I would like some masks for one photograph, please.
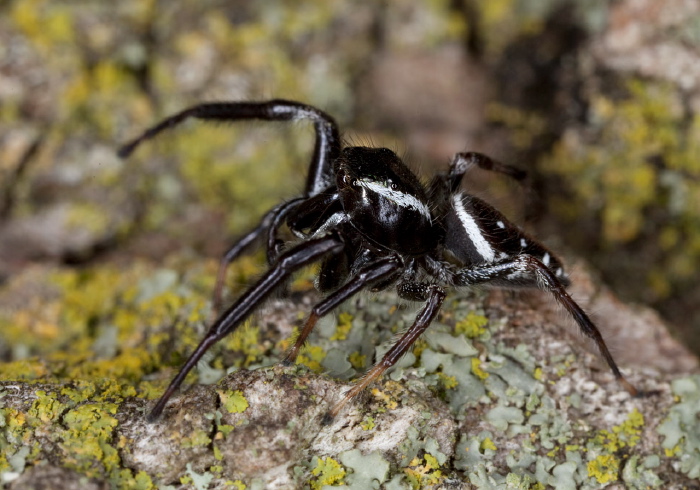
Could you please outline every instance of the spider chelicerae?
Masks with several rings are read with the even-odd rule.
[[[343,406],[400,359],[427,328],[438,313],[446,295],[445,287],[467,287],[477,285],[505,288],[542,288],[548,290],[575,320],[583,334],[593,340],[618,381],[634,396],[638,392],[622,375],[596,326],[565,289],[569,282],[561,261],[549,250],[518,228],[486,202],[459,190],[463,176],[473,166],[506,174],[520,181],[525,173],[478,153],[457,153],[447,172],[435,175],[426,187],[391,149],[342,145],[337,124],[332,117],[317,108],[294,101],[272,100],[263,102],[206,103],[189,108],[160,122],[120,149],[119,156],[128,157],[140,143],[190,118],[220,121],[256,120],[277,121],[311,120],[315,128],[315,144],[303,195],[269,209],[259,224],[236,242],[221,259],[214,295],[214,311],[221,310],[221,294],[227,266],[258,241],[265,242],[270,269],[219,316],[148,415],[150,420],[156,419],[189,372],[213,344],[236,329],[294,272],[309,264],[321,261],[316,287],[326,296],[314,306],[297,340],[282,362],[292,364],[317,321],[349,298],[365,289],[376,291],[395,286],[399,297],[424,303],[415,320],[377,364],[362,377],[329,412],[327,418],[335,417]],[[288,247],[279,237],[279,229],[285,224],[300,241]]]

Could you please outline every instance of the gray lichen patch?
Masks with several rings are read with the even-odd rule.
[[[171,399],[158,422],[146,423],[145,414],[181,359],[196,342],[207,312],[200,297],[201,272],[191,268],[182,277],[169,268],[155,269],[140,266],[117,275],[109,271],[82,277],[81,286],[104,292],[105,304],[97,304],[77,291],[73,276],[50,273],[59,279],[46,297],[69,295],[74,305],[67,309],[76,325],[82,324],[77,312],[88,312],[98,324],[94,345],[102,345],[106,325],[118,325],[117,337],[123,339],[120,349],[101,349],[99,356],[116,357],[87,363],[76,353],[77,367],[53,353],[43,362],[29,360],[5,366],[6,377],[22,371],[33,376],[26,381],[4,381],[0,401],[4,477],[10,483],[39,465],[66,466],[100,482],[150,482],[161,485],[217,488],[230,482],[255,488],[319,487],[343,483],[352,487],[416,488],[459,482],[479,488],[550,486],[557,488],[596,488],[616,481],[635,488],[682,484],[695,477],[699,462],[697,439],[698,378],[673,377],[654,367],[653,357],[644,372],[624,369],[631,382],[653,394],[634,400],[616,384],[594,355],[573,340],[545,307],[547,293],[452,292],[439,317],[398,366],[345,407],[329,425],[321,424],[325,414],[343,395],[354,379],[371,366],[402,330],[413,323],[417,306],[403,302],[392,292],[359,296],[322,321],[294,367],[282,368],[276,364],[290,344],[289,333],[300,326],[318,296],[310,291],[271,301],[249,325],[223,341],[179,394]],[[159,357],[167,345],[173,368],[142,360],[143,350]],[[149,342],[138,342],[127,319],[149,324]],[[176,328],[165,329],[172,311],[182,312]],[[93,448],[90,458],[76,457],[83,447]],[[120,304],[118,318],[103,305]],[[230,371],[217,384],[202,383]],[[124,378],[104,379],[110,371]],[[21,289],[10,287],[7,294],[21,294]],[[66,372],[82,378],[66,379]]]

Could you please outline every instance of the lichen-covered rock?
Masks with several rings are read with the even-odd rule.
[[[43,361],[24,361],[4,366],[1,398],[3,458],[0,467],[6,482],[36,477],[27,471],[48,464],[114,487],[132,485],[189,485],[195,488],[223,488],[227,482],[250,488],[315,488],[343,482],[353,488],[379,487],[492,488],[540,485],[562,488],[594,488],[617,481],[631,488],[669,488],[693,481],[700,467],[697,414],[700,389],[697,361],[669,337],[662,323],[646,312],[618,304],[634,329],[619,329],[610,340],[645,358],[620,362],[629,380],[646,394],[634,399],[619,387],[603,363],[561,325],[568,323],[543,291],[522,294],[494,291],[488,293],[458,292],[449,296],[440,317],[395,370],[342,410],[327,426],[322,423],[325,414],[349,386],[347,380],[362,372],[413,319],[415,312],[390,292],[357,299],[343,306],[338,316],[322,320],[296,367],[284,368],[274,364],[289,340],[273,338],[297,324],[316,297],[313,293],[295,293],[295,301],[275,300],[250,328],[225,341],[220,359],[242,366],[214,385],[194,385],[172,399],[157,422],[146,423],[145,414],[165,384],[146,379],[154,361],[144,360],[134,366],[127,342],[112,360],[92,361],[92,367],[78,371],[85,354],[69,359],[52,354]],[[141,294],[131,294],[115,282],[105,291],[120,295],[124,311],[136,310],[148,320],[148,309],[189,291],[162,270],[148,272],[130,285]],[[121,377],[108,382],[89,375],[126,362]],[[200,377],[209,379],[225,367],[217,359],[201,365]],[[582,286],[573,293],[583,294],[593,285],[580,269],[574,275]],[[151,325],[152,336],[170,343],[158,320]],[[163,349],[157,342],[139,354],[161,358]],[[592,306],[615,300],[604,290],[599,290]],[[109,312],[93,310],[98,322],[111,317]],[[70,381],[63,373],[82,373],[83,379]],[[7,380],[21,371],[33,379]],[[114,334],[122,338],[129,326],[118,321],[121,330]],[[648,338],[657,338],[657,351],[648,347]],[[606,316],[595,317],[605,333]],[[8,288],[8,293],[21,294],[21,288]],[[186,350],[189,343],[170,344]],[[202,316],[193,315],[192,329]],[[61,281],[62,287],[74,287],[70,281]]]

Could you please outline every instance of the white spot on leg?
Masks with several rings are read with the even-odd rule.
[[[527,243],[525,239],[523,238],[520,239],[520,244],[522,248],[526,248],[527,247]]]
[[[550,264],[550,257],[549,253],[545,253],[543,257],[542,256],[542,261],[545,266],[549,266]]]
[[[505,226],[503,222],[499,220],[498,222],[497,220],[497,225],[498,227],[503,229],[504,227],[505,229]]]
[[[486,262],[493,262],[495,257],[495,252],[483,235],[478,225],[471,215],[465,209],[460,195],[458,194],[453,197],[453,205],[459,219],[468,237],[474,245],[477,252]]]

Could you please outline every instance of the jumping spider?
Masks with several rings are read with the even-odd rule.
[[[395,285],[400,298],[424,302],[413,323],[375,366],[369,370],[327,415],[333,418],[346,403],[397,362],[428,327],[436,316],[445,298],[445,287],[481,285],[504,288],[542,288],[548,290],[576,321],[582,333],[593,340],[618,381],[633,395],[638,392],[622,375],[596,326],[565,290],[569,282],[561,261],[549,250],[522,231],[486,202],[460,191],[461,181],[466,171],[474,165],[521,179],[525,173],[477,153],[456,153],[447,173],[437,174],[426,188],[395,153],[386,148],[342,147],[337,124],[331,116],[314,107],[293,101],[272,100],[264,102],[206,103],[187,109],[160,122],[120,149],[119,155],[126,158],[141,143],[191,117],[207,120],[230,121],[249,119],[272,121],[311,120],[315,129],[315,145],[303,195],[282,203],[268,211],[257,226],[242,237],[222,258],[214,294],[214,310],[220,309],[222,287],[227,266],[260,238],[265,240],[270,269],[220,315],[151,411],[148,419],[157,419],[169,399],[201,357],[213,344],[236,329],[294,272],[311,263],[322,261],[316,285],[325,296],[312,310],[295,344],[287,354],[284,363],[293,364],[306,339],[320,318],[360,291],[367,289],[378,291]],[[277,233],[284,223],[300,241],[287,249]]]

